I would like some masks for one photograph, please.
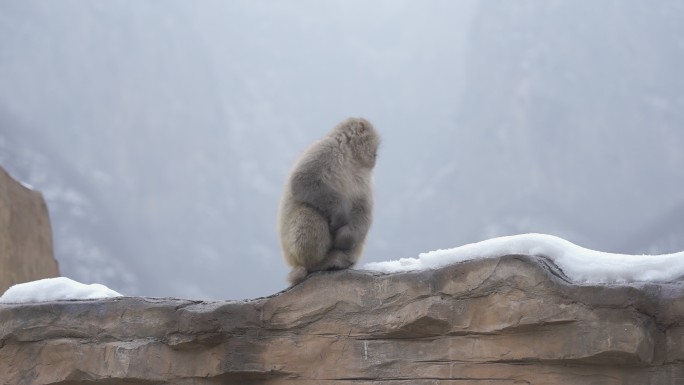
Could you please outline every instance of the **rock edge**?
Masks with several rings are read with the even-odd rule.
[[[543,257],[513,256],[464,262],[436,270],[391,274],[352,270],[315,274],[301,284],[270,297],[244,301],[201,302],[188,300],[129,297],[102,300],[0,305],[0,381],[4,384],[323,384],[595,384],[681,384],[684,377],[684,291],[683,283],[611,285],[580,285],[569,282],[556,266]]]

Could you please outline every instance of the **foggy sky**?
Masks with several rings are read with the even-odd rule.
[[[550,233],[595,250],[629,253],[664,253],[684,250],[684,7],[677,0],[602,2],[527,0],[481,2],[469,1],[220,1],[182,2],[122,1],[114,2],[10,0],[0,3],[0,166],[45,194],[51,214],[56,252],[63,275],[86,283],[100,282],[124,294],[191,298],[238,299],[269,295],[286,287],[287,268],[280,255],[275,228],[277,203],[289,167],[305,147],[347,116],[364,116],[373,122],[383,138],[376,170],[376,211],[363,262],[412,257],[423,251],[452,247],[496,236],[530,232]]]

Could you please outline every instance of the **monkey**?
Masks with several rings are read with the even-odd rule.
[[[373,198],[372,171],[375,166],[380,139],[372,124],[363,118],[349,118],[334,127],[326,136],[310,145],[295,163],[288,177],[278,210],[278,230],[282,252],[285,260],[292,268],[287,280],[294,286],[304,280],[308,274],[318,271],[346,269],[355,264],[363,253],[366,237],[372,221]]]

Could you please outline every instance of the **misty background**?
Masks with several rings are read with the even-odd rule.
[[[272,294],[285,288],[288,269],[281,257],[275,227],[277,204],[289,167],[306,146],[348,116],[363,116],[373,122],[383,139],[375,172],[376,196],[375,218],[361,263],[411,257],[425,251],[453,247],[498,236],[530,232],[554,234],[582,246],[607,252],[660,254],[684,250],[684,3],[678,0],[574,1],[570,0],[430,1],[383,0],[201,1],[64,1],[6,0],[0,3],[0,166],[44,194],[50,211],[56,255],[63,275],[85,283],[100,282],[124,294],[205,299],[244,299]]]

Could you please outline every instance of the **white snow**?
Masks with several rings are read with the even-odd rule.
[[[30,190],[35,190],[33,186],[31,184],[21,181],[18,182],[24,187]]]
[[[362,269],[389,273],[431,269],[473,259],[492,258],[508,255],[544,256],[550,258],[573,281],[581,283],[617,283],[640,282],[669,282],[684,278],[684,252],[661,255],[631,255],[607,253],[584,248],[558,237],[542,234],[523,234],[490,239],[477,243],[468,244],[457,248],[438,250],[419,254],[418,258],[403,258],[398,260],[365,264]]]
[[[55,278],[50,278],[14,285],[7,290],[0,298],[0,303],[15,303],[40,302],[62,300],[89,299],[96,299],[122,296],[121,294],[101,284],[83,284],[65,277],[59,277]]]

